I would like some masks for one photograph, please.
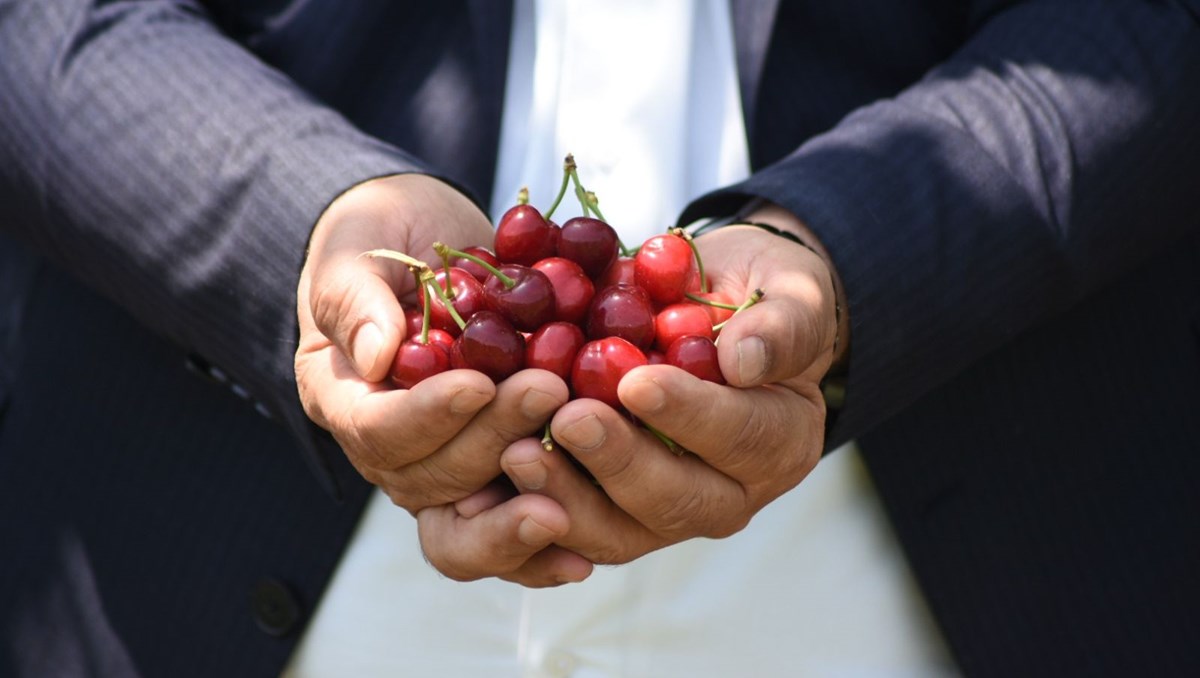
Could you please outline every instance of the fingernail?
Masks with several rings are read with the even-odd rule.
[[[491,398],[490,394],[467,388],[463,388],[451,398],[449,405],[450,411],[455,414],[470,414],[476,412],[486,404]]]
[[[737,344],[738,374],[742,385],[753,384],[766,373],[766,363],[765,344],[759,336],[751,336],[742,339]]]
[[[361,375],[367,374],[375,364],[379,357],[383,342],[383,335],[378,326],[373,323],[368,322],[358,329],[353,340],[352,352],[356,368]]]
[[[555,536],[554,532],[542,525],[538,523],[531,517],[526,517],[518,527],[517,537],[524,544],[531,546],[541,546],[547,544],[552,541]]]
[[[666,406],[666,391],[654,380],[645,378],[636,380],[626,389],[624,399],[628,406],[641,412],[651,413],[661,411]]]
[[[596,415],[591,414],[564,428],[561,437],[562,441],[578,449],[589,450],[600,446],[605,440],[606,432],[604,427]]]
[[[520,488],[526,490],[540,490],[545,485],[548,474],[547,468],[539,459],[525,463],[512,465],[508,467],[509,474]]]
[[[520,404],[520,409],[523,415],[528,419],[540,421],[548,417],[560,405],[560,400],[552,395],[543,391],[531,388],[525,393]]]

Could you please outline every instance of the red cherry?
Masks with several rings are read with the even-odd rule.
[[[431,342],[422,344],[412,340],[402,343],[393,362],[390,375],[392,383],[400,388],[409,389],[425,379],[450,369],[449,343]]]
[[[623,376],[636,367],[647,364],[646,356],[634,345],[619,337],[610,337],[586,343],[577,356],[572,368],[571,383],[577,397],[597,399],[616,409],[622,408],[617,395],[617,385]]]
[[[496,256],[503,262],[529,266],[539,260],[555,255],[556,232],[537,209],[527,204],[513,206],[502,216],[497,226],[493,243]]]
[[[719,366],[717,348],[712,339],[702,336],[689,336],[678,337],[671,345],[666,354],[667,364],[673,365],[686,371],[701,379],[720,384],[726,383]]]
[[[672,234],[666,234],[652,237],[643,243],[635,257],[635,278],[638,285],[644,288],[654,302],[660,304],[674,303],[683,299],[689,280],[696,265],[692,249],[683,238]]]
[[[448,332],[437,329],[430,329],[427,336],[428,343],[437,343],[445,346],[449,351],[449,347],[453,344],[455,337]],[[416,336],[420,337],[419,332]]]
[[[525,351],[525,340],[514,328],[510,322],[498,313],[491,311],[478,312],[467,322],[462,334],[455,342],[460,355],[461,365],[482,372],[494,381],[498,382],[523,368]],[[451,355],[452,364],[458,367],[455,363],[452,350]]]
[[[611,336],[620,337],[630,342],[640,349],[650,348],[654,340],[654,315],[651,306],[644,293],[635,286],[619,284],[601,290],[595,297],[588,313],[587,324],[587,336],[591,339],[600,339]]]
[[[471,316],[487,307],[483,287],[469,272],[452,266],[450,269],[440,269],[435,273],[434,282],[440,289],[445,289],[445,281],[448,274],[451,286],[451,300],[454,307],[464,321],[468,320]],[[457,335],[460,329],[439,297],[435,296],[431,309],[430,326]],[[427,290],[422,289],[418,297],[418,306],[423,308],[425,301]]]
[[[583,332],[578,326],[567,322],[554,322],[542,327],[526,341],[525,367],[543,369],[553,372],[565,381],[570,379],[572,367],[577,355],[586,342]]]
[[[618,284],[636,285],[635,272],[635,260],[631,257],[618,257],[604,272],[596,282],[596,288],[601,289]]]
[[[686,335],[695,335],[713,338],[712,321],[706,307],[699,304],[687,302],[668,305],[655,316],[655,345],[659,350],[666,351],[676,339]]]
[[[551,257],[535,263],[532,268],[545,274],[552,284],[555,302],[555,319],[573,323],[581,322],[589,309],[595,290],[592,282],[576,262],[560,257]]]
[[[403,308],[405,319],[405,338],[411,339],[420,335],[423,325],[423,312],[418,308],[410,307]]]
[[[513,282],[510,286],[494,275],[489,277],[483,288],[488,307],[500,313],[510,320],[517,329],[532,332],[555,319],[555,303],[554,288],[548,277],[540,271],[522,265],[506,264],[497,269]]]
[[[465,270],[481,283],[485,282],[490,273],[486,268],[479,264],[463,257],[454,257],[450,259],[452,266]],[[487,248],[478,246],[464,248],[462,251],[484,260],[494,267],[498,267],[500,262],[494,253]]]
[[[664,352],[654,349],[648,349],[645,353],[649,365],[653,365],[666,364],[666,357]]]
[[[558,255],[576,262],[590,279],[600,275],[616,260],[619,250],[617,233],[610,225],[601,220],[589,217],[575,217],[563,224],[558,245]]]

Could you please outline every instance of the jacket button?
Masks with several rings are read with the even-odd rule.
[[[274,637],[282,637],[295,627],[301,616],[300,605],[294,593],[284,583],[272,578],[264,578],[255,585],[250,594],[251,609],[255,622],[262,631]]]

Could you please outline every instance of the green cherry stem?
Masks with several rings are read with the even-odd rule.
[[[642,425],[662,442],[668,449],[671,452],[677,456],[682,456],[685,450],[673,440],[654,427],[642,421]]]
[[[735,311],[739,309],[740,306],[717,301],[700,297],[690,292],[685,294],[686,298],[692,301],[702,304],[718,308]]]
[[[709,291],[703,261],[697,246],[693,237],[681,228],[671,228],[670,233],[684,239],[691,249],[695,260],[697,264],[701,287],[701,293],[708,293]]]
[[[428,344],[428,338],[431,320],[431,310],[432,304],[426,291],[426,303],[423,304],[422,313],[422,329],[419,344]],[[421,282],[422,278],[417,269],[413,268],[413,271],[417,276],[419,286],[424,283]],[[453,308],[448,303],[447,308]]]
[[[511,289],[515,286],[515,282],[512,278],[505,275],[492,265],[478,257],[465,252],[459,251],[449,247],[443,243],[439,242],[434,242],[433,249],[441,256],[452,256],[466,259],[478,264],[498,279],[507,289]]]
[[[528,187],[522,187],[518,193],[517,201],[518,205],[525,205],[529,204],[530,200],[529,190]]]
[[[449,296],[436,282],[435,276],[432,271],[427,269],[421,272],[421,281],[425,288],[427,297],[424,312],[427,318],[423,321],[426,325],[425,332],[427,332],[429,310],[432,300],[428,297],[431,291],[438,296],[460,330],[464,329],[466,324],[455,308],[452,301]]]
[[[559,191],[553,203],[547,212],[543,216],[548,222],[565,195],[567,187],[570,181],[571,174],[574,170],[576,166],[573,156],[570,152],[564,159],[563,176]]]
[[[738,313],[758,303],[763,297],[765,292],[760,288],[754,290],[748,299],[735,309],[733,315],[728,319],[713,326],[714,333],[719,333],[722,328]]]

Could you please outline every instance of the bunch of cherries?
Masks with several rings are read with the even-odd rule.
[[[573,398],[594,398],[622,411],[616,389],[621,378],[633,368],[649,364],[671,364],[710,382],[725,383],[717,361],[716,339],[723,324],[736,312],[763,298],[760,289],[739,305],[711,290],[691,235],[677,228],[650,238],[635,250],[627,249],[601,214],[596,196],[582,188],[573,156],[567,155],[559,194],[545,216],[528,203],[528,190],[522,189],[517,204],[501,216],[491,249],[470,246],[460,251],[435,242],[442,266],[435,271],[424,262],[392,250],[372,250],[364,256],[392,258],[406,263],[417,280],[417,308],[406,308],[407,337],[395,357],[390,378],[398,388],[407,388],[448,369],[466,368],[478,370],[497,382],[526,367],[553,372],[569,384]],[[550,219],[572,183],[584,214],[558,225]]]

